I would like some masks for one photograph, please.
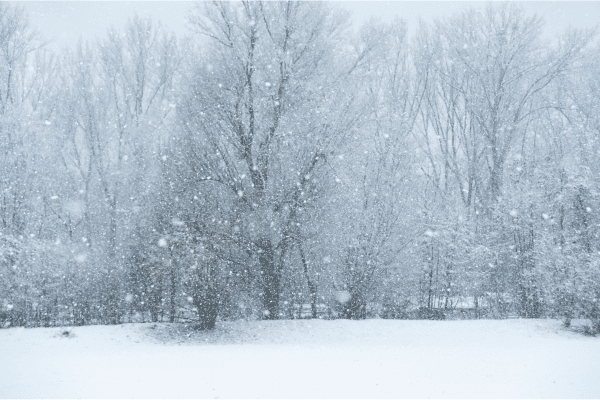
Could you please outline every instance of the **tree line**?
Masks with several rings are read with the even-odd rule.
[[[543,21],[512,3],[494,4],[421,25],[409,37],[406,23],[399,19],[389,23],[373,20],[358,28],[351,26],[348,14],[331,3],[293,2],[198,3],[188,14],[189,37],[179,38],[151,20],[133,16],[123,30],[110,29],[104,37],[55,52],[49,51],[22,9],[3,3],[0,7],[0,318],[3,327],[111,324],[135,321],[197,322],[201,328],[213,328],[217,319],[362,318],[562,318],[567,326],[574,317],[588,319],[590,330],[600,331],[600,79],[600,55],[594,30],[571,30],[549,37],[543,34]]]

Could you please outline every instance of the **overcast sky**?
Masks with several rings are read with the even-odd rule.
[[[29,13],[31,23],[48,39],[52,39],[50,46],[55,49],[65,46],[73,46],[81,35],[85,39],[92,39],[97,36],[103,36],[111,24],[120,29],[124,26],[128,18],[136,13],[141,16],[151,16],[154,21],[159,21],[179,36],[187,34],[187,26],[185,17],[194,2],[158,1],[75,1],[71,2],[45,1],[22,1],[17,3],[26,9]],[[343,2],[336,3],[352,11],[354,23],[359,24],[373,17],[388,20],[396,16],[406,19],[411,29],[416,26],[420,18],[426,21],[452,14],[458,11],[472,7],[483,7],[486,2],[394,1],[365,1]],[[546,21],[546,33],[560,32],[569,26],[582,27],[591,27],[600,23],[600,2],[579,2],[571,1],[557,2],[534,1],[522,3],[527,11],[543,16]]]

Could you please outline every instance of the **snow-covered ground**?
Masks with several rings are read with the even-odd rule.
[[[315,398],[422,398],[427,397],[450,398],[549,398],[600,398],[600,338],[588,337],[564,330],[558,321],[549,320],[409,321],[372,320],[362,321],[308,321],[221,322],[214,332],[201,332],[176,324],[132,324],[116,326],[73,327],[69,338],[60,335],[64,329],[54,328],[0,330],[0,398],[115,398],[177,398]]]

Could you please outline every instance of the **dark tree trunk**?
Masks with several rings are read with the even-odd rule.
[[[307,261],[301,243],[298,243],[298,247],[299,249],[304,272],[308,287],[310,296],[311,312],[311,316],[314,320],[318,318],[317,303],[317,293],[315,285],[310,278]]]
[[[214,329],[218,315],[219,303],[219,297],[216,291],[210,289],[204,293],[198,293],[193,296],[193,305],[197,308],[199,317],[199,329],[205,330]]]
[[[261,277],[263,304],[265,311],[263,315],[263,319],[272,320],[278,319],[279,313],[280,283],[280,272],[275,263],[273,247],[271,242],[268,238],[263,238],[258,242],[259,252],[259,260],[261,271]]]
[[[176,314],[176,266],[172,264],[176,263],[172,256],[170,263],[170,298],[169,321],[170,323],[174,323]]]

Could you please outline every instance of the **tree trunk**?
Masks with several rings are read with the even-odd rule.
[[[196,293],[193,297],[193,305],[197,308],[200,322],[199,328],[202,330],[209,330],[214,328],[218,314],[218,296],[215,290],[210,289],[205,292]]]
[[[170,264],[170,298],[169,321],[170,323],[174,323],[175,319],[176,311],[176,303],[175,305],[176,297],[176,267],[172,264],[175,262],[173,257],[171,257]]]
[[[301,259],[303,266],[304,273],[307,283],[310,295],[311,311],[311,315],[314,320],[318,318],[317,306],[316,301],[317,303],[317,293],[316,288],[309,275],[307,263],[305,255],[303,249],[302,245],[298,240],[298,246],[300,253]]]
[[[258,242],[259,252],[259,260],[261,272],[261,277],[263,304],[264,308],[263,319],[272,320],[278,319],[279,313],[280,283],[280,272],[275,263],[273,246],[271,240],[267,238],[263,238]]]

